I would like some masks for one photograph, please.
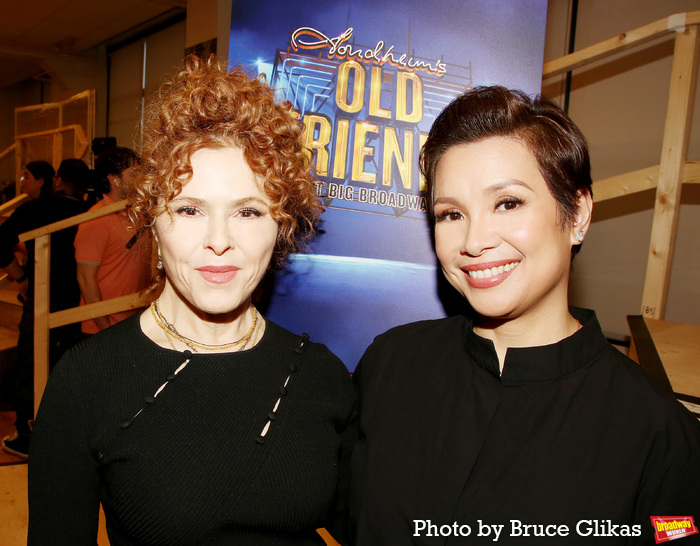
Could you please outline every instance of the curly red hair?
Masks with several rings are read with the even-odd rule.
[[[190,55],[184,61],[184,68],[161,86],[159,95],[149,106],[144,134],[141,175],[130,196],[129,211],[132,219],[142,226],[151,226],[155,218],[166,211],[168,203],[179,194],[192,175],[191,155],[198,150],[236,147],[242,150],[247,163],[258,179],[263,193],[271,202],[270,210],[279,227],[272,265],[281,265],[291,253],[299,251],[314,229],[323,208],[316,197],[309,156],[301,143],[302,124],[294,117],[290,102],[275,103],[273,90],[262,80],[249,78],[238,67],[230,72],[212,56],[207,61]]]

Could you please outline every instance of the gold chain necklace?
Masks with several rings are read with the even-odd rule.
[[[175,327],[163,316],[159,308],[159,300],[155,300],[151,306],[151,310],[155,320],[159,327],[163,329],[167,337],[170,335],[184,344],[196,353],[198,349],[209,351],[230,349],[239,345],[243,344],[239,351],[246,347],[257,328],[259,315],[254,305],[253,307],[254,315],[254,319],[248,332],[240,339],[236,341],[219,345],[214,345],[204,344],[191,339],[179,333]]]

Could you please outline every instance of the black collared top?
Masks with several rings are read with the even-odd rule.
[[[690,515],[700,521],[700,423],[635,363],[607,343],[593,311],[571,309],[584,327],[559,343],[540,347],[508,349],[502,376],[492,342],[474,334],[470,320],[462,316],[405,325],[379,336],[366,352],[353,377],[360,392],[360,439],[353,453],[351,495],[351,525],[359,545],[494,543],[494,527],[487,537],[485,526],[502,525],[497,544],[654,544],[650,515]],[[524,535],[524,525],[557,526],[555,536]],[[700,535],[684,539],[688,545]]]

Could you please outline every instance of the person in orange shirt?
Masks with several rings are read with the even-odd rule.
[[[151,238],[148,231],[137,232],[126,214],[122,211],[104,216],[80,225],[75,240],[75,251],[78,281],[81,289],[81,305],[107,300],[140,291],[148,286],[150,279]],[[139,162],[137,154],[129,148],[118,147],[102,153],[95,161],[95,174],[106,186],[107,192],[90,210],[97,210],[125,198],[132,183],[135,168]],[[86,334],[95,334],[133,314],[138,310],[130,310],[82,322],[82,331]]]

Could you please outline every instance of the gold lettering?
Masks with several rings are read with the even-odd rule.
[[[379,133],[379,125],[364,121],[358,121],[355,126],[355,135],[353,151],[352,174],[352,180],[359,182],[364,182],[374,184],[376,183],[376,174],[364,170],[366,156],[374,156],[374,148],[366,145],[367,133]]]
[[[337,130],[336,134],[334,155],[333,170],[332,170],[334,178],[345,178],[346,174],[347,153],[349,142],[349,134],[350,120],[342,118],[339,118],[337,122]]]
[[[382,184],[388,186],[392,184],[392,174],[393,160],[395,157],[402,183],[404,188],[408,189],[412,188],[413,157],[413,132],[410,130],[404,130],[404,155],[402,156],[396,132],[396,127],[386,126],[384,136],[383,173]]]
[[[362,65],[356,61],[350,60],[342,63],[338,68],[338,74],[336,90],[336,104],[342,110],[349,113],[357,113],[362,109],[364,102],[365,73]],[[353,79],[352,102],[349,102],[350,72],[353,72]]]
[[[318,176],[326,176],[328,172],[329,156],[327,147],[330,141],[332,130],[332,125],[329,119],[325,116],[317,114],[308,114],[304,116],[304,130],[302,136],[302,140],[304,147],[313,155],[314,149],[316,160],[315,165]],[[315,136],[318,127],[318,137]]]
[[[389,119],[391,118],[391,111],[381,107],[381,97],[383,78],[382,68],[378,66],[373,66],[371,70],[370,92],[369,115]]]
[[[420,78],[417,74],[409,72],[398,72],[397,77],[396,120],[417,123],[423,118],[423,97],[422,82]],[[409,114],[408,107],[408,88],[409,84],[412,88],[412,107]]]

